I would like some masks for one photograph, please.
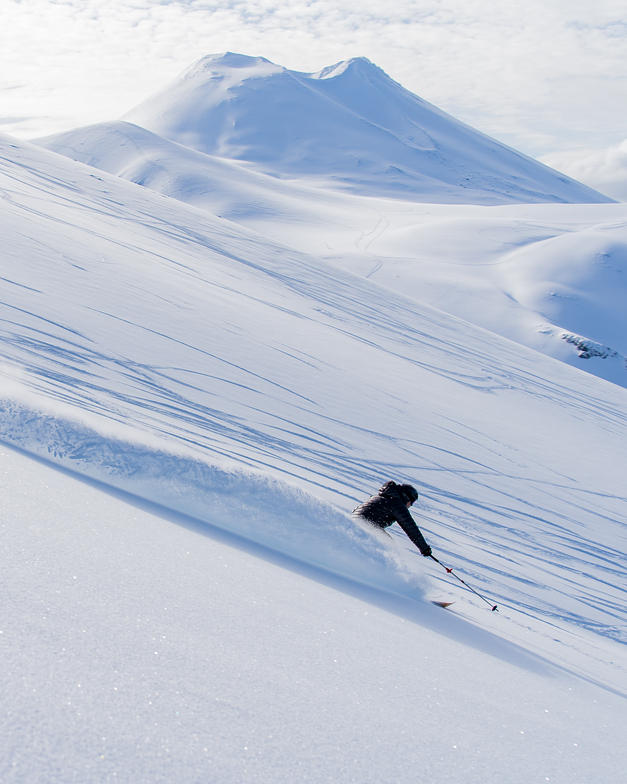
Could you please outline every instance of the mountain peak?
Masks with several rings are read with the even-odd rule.
[[[209,72],[216,72],[247,71],[256,76],[261,77],[276,73],[283,72],[285,69],[260,56],[256,57],[229,52],[207,55],[195,63],[189,68],[176,80],[175,85],[180,79],[188,78]]]
[[[612,200],[483,135],[408,91],[365,57],[354,57],[310,74],[289,70],[264,58],[228,52],[202,58],[165,89],[147,99],[122,119],[204,153],[249,163],[263,173],[282,178],[304,178],[370,195],[449,203],[563,202],[606,202]]]
[[[384,73],[366,57],[357,57],[339,62],[331,66],[327,66],[320,71],[309,75],[313,79],[328,79],[343,75],[347,71],[362,73],[366,73],[374,71]]]

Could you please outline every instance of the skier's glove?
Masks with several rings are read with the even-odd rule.
[[[421,550],[421,554],[425,557],[430,557],[432,554],[432,550],[430,546],[427,546],[427,548],[423,550]]]

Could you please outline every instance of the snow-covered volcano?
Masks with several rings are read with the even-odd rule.
[[[612,200],[480,133],[403,88],[365,58],[355,58],[313,73],[294,72],[261,58],[229,53],[204,57],[172,83],[126,114],[123,119],[187,146],[212,155],[248,162],[261,171],[286,178],[308,178],[366,194],[443,203],[495,204],[517,202],[606,202]]]

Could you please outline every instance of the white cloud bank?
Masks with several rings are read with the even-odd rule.
[[[366,56],[412,91],[481,130],[534,156],[550,153],[565,147],[608,147],[624,137],[627,126],[627,57],[627,28],[623,0],[528,0],[523,5],[515,0],[394,0],[384,4],[368,0],[164,0],[0,0],[0,130],[28,139],[103,120],[116,119],[205,54],[230,51],[263,56],[294,70],[313,71],[349,57]]]
[[[559,152],[546,155],[541,158],[542,162],[574,178],[619,201],[627,202],[627,138],[622,143],[598,150],[578,150]]]

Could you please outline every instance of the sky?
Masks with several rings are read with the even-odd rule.
[[[528,0],[523,4],[509,0],[394,0],[384,4],[370,0],[241,0],[152,0],[0,0],[0,130],[24,139],[33,138],[100,121],[116,119],[204,55],[227,51],[265,57],[290,69],[311,72],[351,57],[364,55],[413,92],[482,131],[542,161],[585,176],[587,184],[610,183],[617,193],[627,181],[627,153],[622,145],[627,135],[627,13],[621,0]]]

